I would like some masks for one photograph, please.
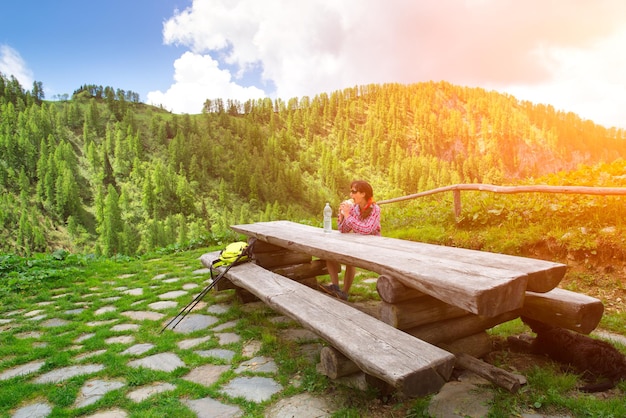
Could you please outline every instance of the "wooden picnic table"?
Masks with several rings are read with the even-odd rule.
[[[501,323],[522,317],[586,333],[595,328],[602,317],[603,305],[598,299],[557,288],[566,271],[564,264],[529,258],[410,241],[386,237],[343,234],[337,231],[326,233],[323,229],[288,221],[274,221],[230,226],[234,231],[258,240],[254,250],[254,262],[238,265],[225,272],[226,284],[216,286],[217,290],[234,289],[239,300],[245,303],[257,298],[314,332],[330,344],[324,349],[317,369],[333,379],[359,370],[366,375],[367,382],[378,388],[381,382],[397,389],[409,396],[421,396],[438,391],[456,366],[471,370],[514,393],[521,384],[515,376],[471,357],[480,357],[490,350],[491,344],[486,330]],[[377,314],[361,312],[356,305],[333,298],[318,289],[317,277],[328,273],[325,260],[332,260],[378,273],[377,290],[380,297]],[[217,252],[203,255],[200,260],[208,268],[217,256]]]
[[[232,226],[233,230],[247,236],[293,251],[309,255],[324,260],[333,260],[385,275],[393,276],[406,286],[417,290],[449,304],[478,315],[492,317],[523,307],[526,291],[547,292],[555,288],[564,276],[567,267],[563,264],[529,258],[422,243],[379,236],[352,234],[345,234],[335,231],[328,233],[319,228],[288,221],[272,221]]]

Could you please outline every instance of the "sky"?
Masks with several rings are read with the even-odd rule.
[[[83,84],[95,84],[138,93],[143,102],[159,105],[176,113],[200,114],[204,100],[220,98],[243,101],[265,97],[284,99],[315,95],[372,83],[412,83],[440,81],[510,94],[521,100],[552,105],[557,110],[573,113],[607,127],[626,128],[626,1],[620,0],[87,0],[21,0],[2,2],[0,32],[0,72],[7,77],[13,75],[27,91],[35,80],[43,84],[46,100],[70,95]]]

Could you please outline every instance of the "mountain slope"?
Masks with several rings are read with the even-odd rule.
[[[218,242],[232,238],[228,224],[282,218],[315,223],[324,201],[339,202],[352,178],[367,178],[374,186],[379,200],[450,184],[468,182],[509,184],[576,167],[614,161],[626,154],[625,131],[606,129],[569,113],[557,112],[552,107],[519,101],[512,96],[444,83],[369,85],[285,101],[265,99],[243,103],[218,100],[206,102],[202,115],[176,115],[139,103],[137,94],[94,85],[82,85],[68,102],[47,102],[33,93],[24,91],[14,79],[0,78],[0,236],[3,243],[0,250],[25,254],[64,247],[73,251],[95,252],[107,255],[144,253],[163,246]]]

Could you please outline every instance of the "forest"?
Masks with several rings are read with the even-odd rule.
[[[45,101],[41,82],[35,82],[29,92],[15,78],[0,74],[0,252],[26,256],[57,250],[109,256],[145,254],[162,247],[220,243],[233,237],[228,225],[278,219],[321,225],[321,210],[327,200],[336,206],[345,196],[351,180],[361,178],[372,182],[378,201],[458,183],[519,184],[541,181],[571,184],[567,174],[554,179],[554,174],[614,163],[612,178],[625,182],[626,133],[623,129],[607,128],[547,105],[530,103],[502,93],[441,82],[357,86],[309,97],[247,101],[207,100],[197,114],[176,114],[140,102],[138,93],[86,83],[63,100]],[[583,185],[601,185],[596,175]]]

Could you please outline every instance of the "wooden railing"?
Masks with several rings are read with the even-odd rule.
[[[380,205],[418,198],[444,192],[452,191],[454,199],[454,213],[457,218],[461,215],[461,191],[486,191],[496,193],[508,194],[523,193],[542,193],[565,194],[609,195],[626,195],[626,187],[598,187],[576,186],[555,186],[541,185],[519,186],[498,186],[486,184],[456,184],[396,198],[388,199],[377,202]]]

